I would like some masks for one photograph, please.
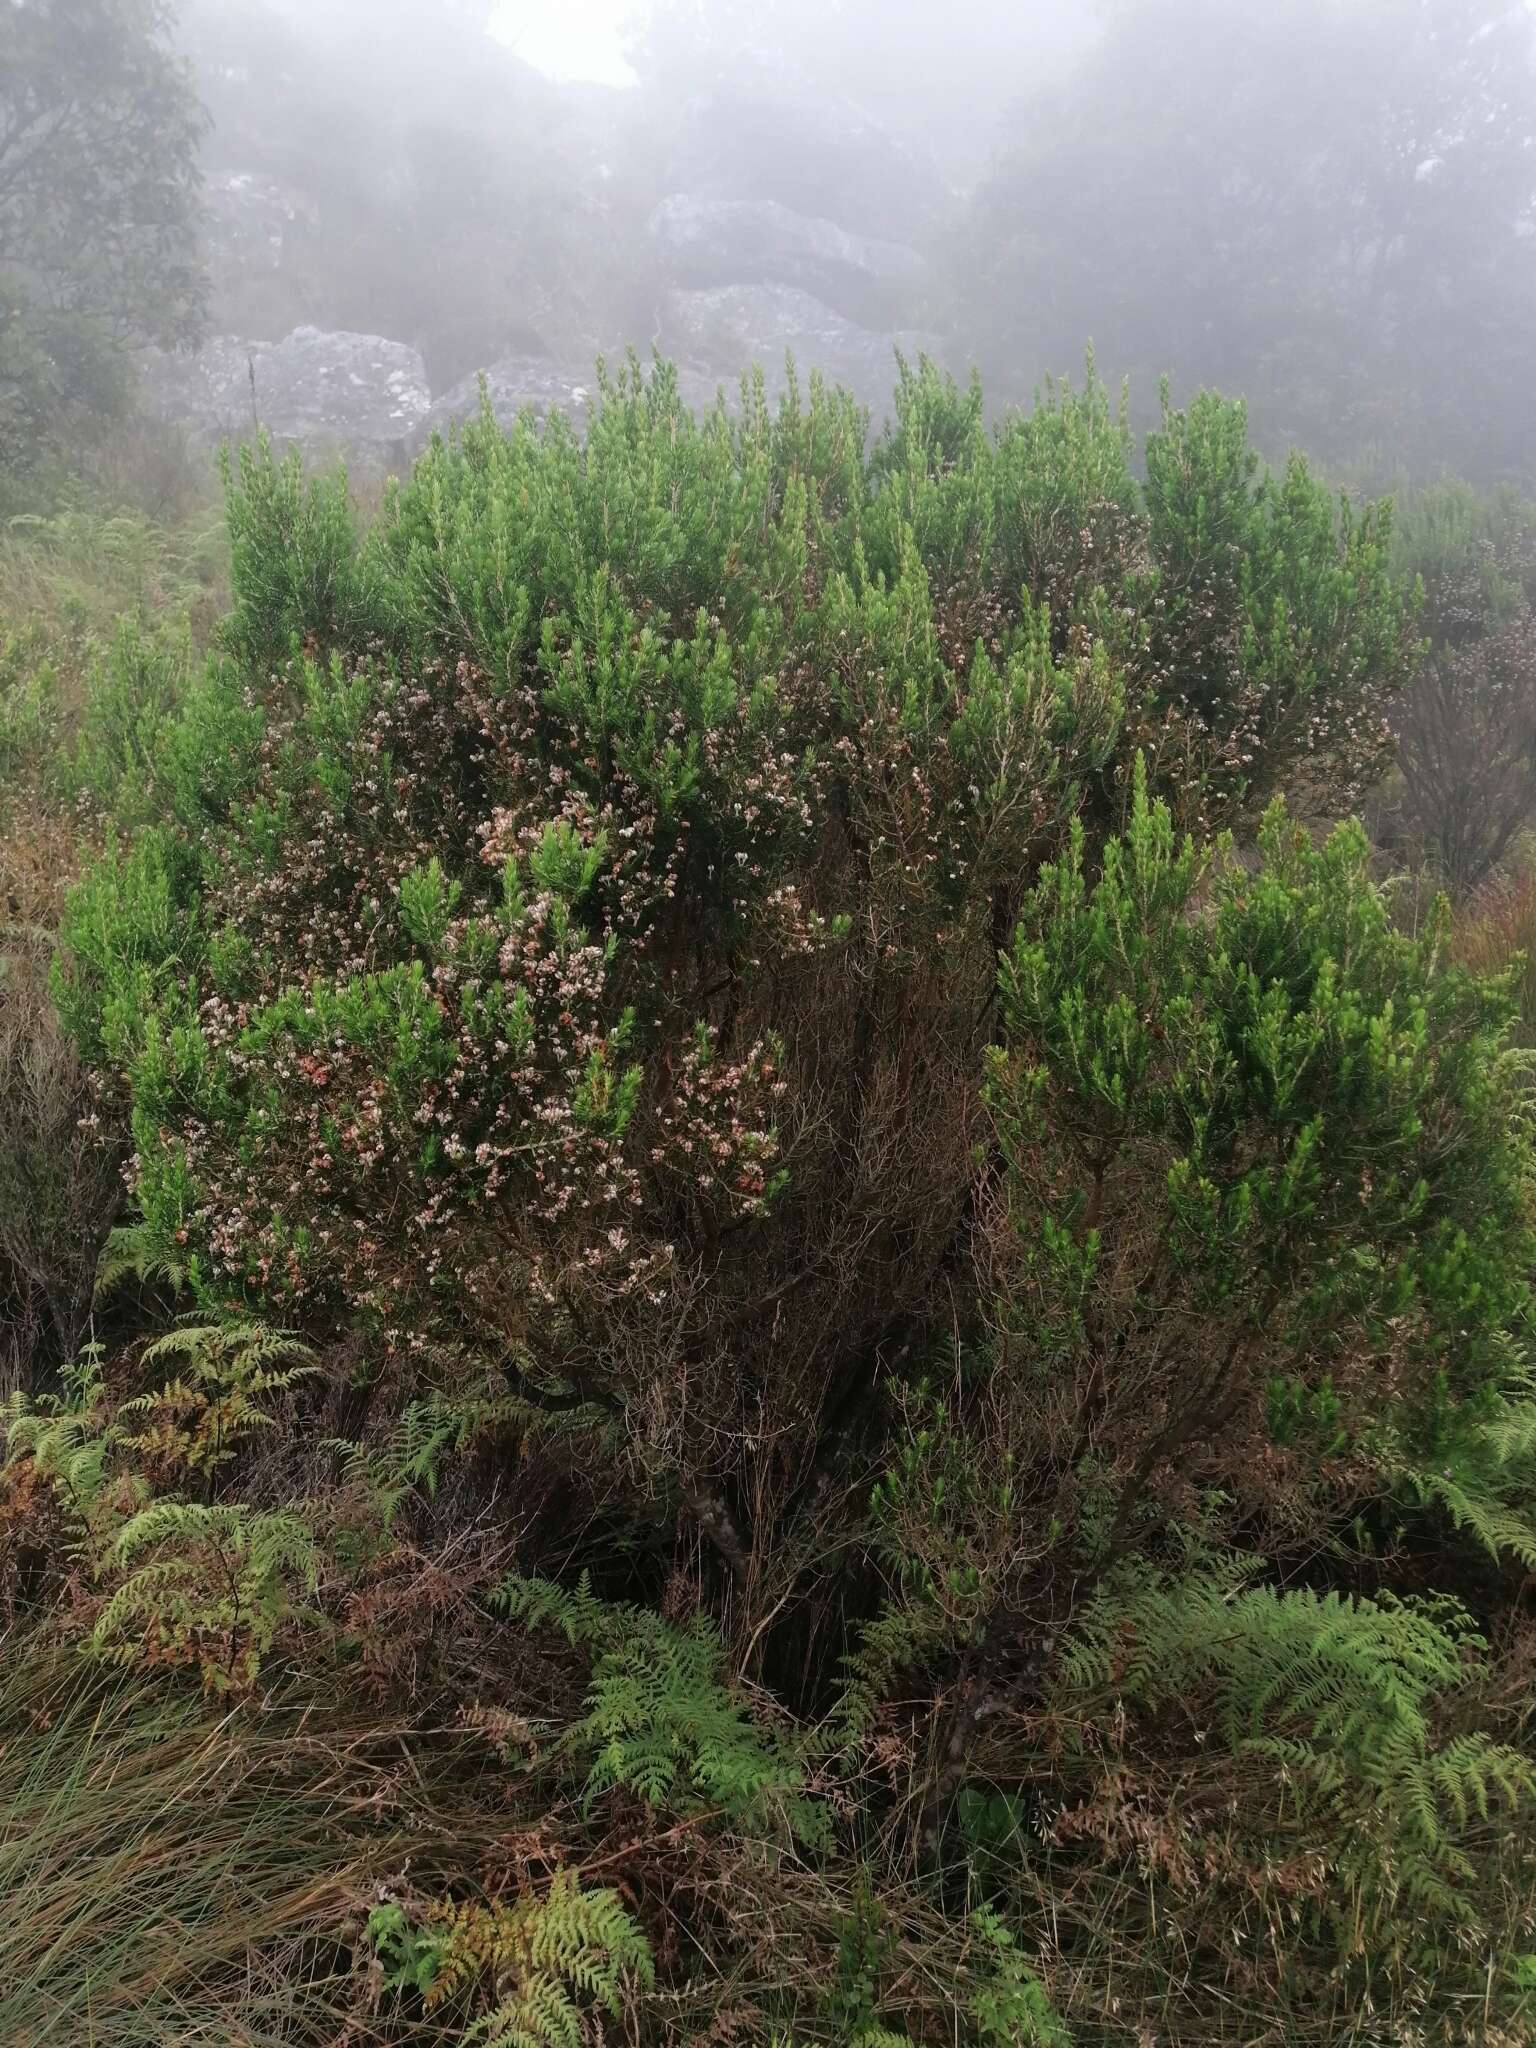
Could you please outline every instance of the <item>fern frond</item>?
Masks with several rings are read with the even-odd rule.
[[[0,1478],[26,1463],[43,1480],[72,1527],[70,1546],[77,1554],[93,1557],[107,1537],[114,1515],[106,1510],[109,1470],[120,1436],[102,1398],[99,1352],[92,1346],[64,1374],[65,1392],[61,1395],[41,1395],[34,1402],[17,1390],[0,1407]]]
[[[96,1653],[115,1661],[130,1661],[141,1653],[197,1664],[207,1684],[218,1689],[254,1678],[265,1654],[286,1622],[304,1618],[297,1594],[314,1595],[319,1583],[319,1553],[313,1533],[297,1510],[261,1512],[239,1503],[202,1504],[164,1498],[139,1509],[120,1530],[110,1550],[111,1565],[127,1574],[99,1614],[90,1641]]]
[[[856,1648],[844,1657],[844,1689],[823,1727],[823,1736],[833,1757],[846,1758],[872,1731],[897,1678],[945,1642],[949,1631],[944,1617],[934,1606],[921,1603],[906,1603],[889,1608],[862,1628]]]
[[[95,1272],[94,1293],[98,1300],[109,1295],[128,1278],[136,1279],[143,1286],[164,1280],[178,1294],[187,1284],[191,1268],[176,1245],[143,1221],[116,1226],[109,1235]]]
[[[1454,1833],[1474,1813],[1485,1816],[1495,1798],[1515,1807],[1536,1796],[1536,1768],[1516,1751],[1481,1738],[1463,1737],[1435,1746],[1432,1715],[1438,1700],[1466,1683],[1469,1655],[1482,1647],[1465,1613],[1449,1599],[1348,1599],[1335,1592],[1232,1586],[1218,1578],[1165,1581],[1133,1568],[1116,1589],[1102,1591],[1079,1621],[1061,1666],[1060,1687],[1077,1694],[1079,1711],[1096,1694],[1110,1692],[1127,1705],[1154,1708],[1172,1700],[1207,1701],[1232,1752],[1265,1757],[1281,1770],[1319,1820],[1339,1869],[1380,1912],[1407,1891],[1456,1917],[1466,1909],[1459,1891],[1468,1871]]]
[[[183,1369],[169,1380],[122,1403],[119,1415],[146,1418],[144,1427],[124,1440],[128,1446],[168,1469],[208,1473],[233,1460],[244,1437],[274,1427],[275,1418],[263,1404],[270,1396],[285,1393],[317,1371],[310,1349],[291,1332],[250,1320],[235,1319],[211,1324],[185,1320],[145,1348],[143,1363],[156,1367],[172,1361]]]
[[[487,1990],[495,2002],[459,2038],[491,2048],[581,2048],[586,2037],[583,2006],[622,2018],[629,1982],[654,1985],[654,1964],[649,1944],[615,1890],[582,1888],[572,1872],[561,1871],[542,1897],[526,1894],[507,1904],[458,1903],[441,1907],[418,1929],[399,1906],[377,1909],[368,1925],[386,1966],[386,1983],[419,1987],[429,2011]]]
[[[559,1750],[585,1760],[587,1804],[614,1786],[628,1788],[652,1807],[687,1811],[702,1803],[719,1809],[739,1827],[763,1827],[779,1817],[805,1842],[825,1840],[828,1822],[820,1805],[804,1794],[805,1762],[796,1747],[762,1730],[722,1680],[723,1648],[714,1629],[701,1618],[686,1628],[674,1628],[648,1609],[598,1600],[584,1574],[573,1593],[540,1579],[512,1575],[491,1596],[500,1611],[530,1626],[557,1627],[573,1645],[596,1649],[584,1716],[561,1736]]]
[[[1445,1473],[1413,1472],[1406,1480],[1422,1504],[1438,1506],[1457,1529],[1472,1536],[1491,1557],[1513,1556],[1530,1571],[1536,1571],[1536,1525],[1527,1514],[1489,1495],[1475,1493]]]

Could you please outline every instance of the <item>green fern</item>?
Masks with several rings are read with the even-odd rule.
[[[884,1703],[890,1699],[895,1681],[928,1654],[947,1645],[954,1631],[938,1605],[918,1598],[893,1605],[863,1626],[856,1647],[843,1658],[844,1684],[834,1709],[823,1725],[823,1737],[832,1756],[847,1761],[874,1729]]]
[[[1528,1514],[1493,1496],[1488,1490],[1467,1485],[1447,1471],[1425,1471],[1405,1473],[1404,1484],[1422,1504],[1438,1507],[1458,1530],[1470,1536],[1494,1559],[1512,1555],[1529,1571],[1536,1572],[1536,1525]]]
[[[145,1362],[157,1362],[167,1358],[183,1358],[199,1378],[219,1379],[238,1376],[263,1390],[288,1387],[301,1374],[315,1369],[303,1363],[312,1356],[310,1349],[291,1332],[249,1320],[238,1319],[225,1323],[208,1324],[184,1323],[151,1343],[144,1352]]]
[[[574,1591],[569,1591],[546,1579],[510,1574],[492,1594],[492,1604],[506,1616],[532,1627],[557,1626],[573,1646],[606,1645],[619,1631],[623,1618],[638,1611],[603,1601],[592,1592],[589,1574],[583,1572]]]
[[[419,1925],[398,1903],[380,1907],[369,1917],[368,1934],[384,1966],[386,1988],[419,1992],[427,2011],[484,1997],[494,2001],[469,2024],[460,2040],[487,2048],[582,2048],[587,2037],[583,2009],[595,2007],[615,2019],[623,2017],[629,1982],[654,1985],[654,1965],[649,1945],[615,1890],[582,1888],[572,1872],[560,1872],[542,1898],[526,1895],[509,1904],[460,1903],[433,1908]]]
[[[193,1664],[209,1689],[221,1691],[252,1683],[282,1626],[308,1617],[299,1597],[316,1593],[320,1563],[314,1534],[296,1510],[261,1512],[242,1504],[207,1505],[163,1499],[138,1510],[119,1531],[110,1551],[110,1564],[127,1574],[98,1617],[90,1640],[95,1653],[111,1661]]]
[[[435,1493],[443,1457],[461,1441],[458,1418],[425,1402],[412,1402],[398,1417],[386,1441],[375,1445],[329,1438],[323,1447],[338,1458],[342,1485],[365,1502],[367,1518],[384,1541],[389,1538],[400,1509],[418,1488],[429,1496]]]
[[[101,1379],[101,1348],[91,1345],[63,1373],[63,1393],[29,1399],[18,1389],[0,1401],[0,1444],[4,1457],[0,1478],[14,1484],[25,1469],[45,1484],[71,1528],[71,1549],[93,1565],[111,1534],[120,1508],[109,1485],[112,1457],[118,1446],[118,1431],[107,1410]],[[130,1485],[126,1496],[136,1505],[141,1491]]]
[[[331,1438],[324,1447],[339,1459],[342,1482],[365,1502],[367,1515],[384,1541],[389,1538],[401,1508],[414,1494],[435,1495],[445,1462],[496,1431],[516,1429],[528,1436],[547,1437],[614,1427],[613,1418],[594,1406],[580,1406],[553,1414],[511,1391],[458,1394],[438,1392],[409,1404],[396,1419],[385,1441],[372,1445]]]
[[[135,1279],[142,1287],[163,1281],[177,1294],[185,1288],[191,1276],[191,1263],[165,1233],[142,1220],[112,1228],[97,1266],[94,1288],[98,1300],[108,1296],[126,1280]]]
[[[739,1828],[762,1828],[781,1818],[802,1841],[820,1844],[828,1835],[822,1806],[804,1794],[805,1767],[794,1745],[763,1731],[722,1681],[723,1650],[716,1632],[704,1618],[677,1629],[647,1609],[599,1600],[585,1574],[573,1593],[544,1580],[513,1575],[491,1597],[500,1611],[529,1625],[557,1626],[572,1644],[596,1650],[584,1716],[561,1735],[559,1749],[585,1762],[588,1803],[612,1787],[624,1787],[654,1808],[685,1811],[714,1807]]]
[[[1369,1911],[1389,1912],[1403,1897],[1460,1919],[1472,1913],[1465,1889],[1473,1873],[1455,1835],[1473,1813],[1487,1817],[1495,1802],[1516,1807],[1536,1795],[1536,1768],[1517,1751],[1477,1734],[1436,1743],[1432,1717],[1441,1700],[1466,1684],[1469,1657],[1482,1647],[1465,1613],[1451,1599],[1365,1599],[1241,1584],[1249,1561],[1236,1559],[1203,1575],[1171,1581],[1134,1569],[1097,1596],[1078,1623],[1063,1659],[1057,1690],[1083,1712],[1096,1695],[1112,1695],[1128,1706],[1154,1709],[1176,1700],[1209,1701],[1215,1724],[1233,1753],[1262,1757],[1279,1767],[1318,1826],[1337,1870]]]
[[[1527,1367],[1517,1362],[1509,1364],[1504,1388],[1488,1396],[1469,1417],[1449,1405],[1441,1438],[1416,1459],[1406,1458],[1390,1441],[1384,1451],[1386,1463],[1401,1465],[1400,1485],[1418,1504],[1440,1509],[1456,1529],[1470,1536],[1495,1560],[1513,1556],[1529,1571],[1536,1571],[1536,1522],[1532,1521],[1531,1503],[1536,1500],[1536,1390]]]
[[[274,1418],[262,1404],[268,1397],[290,1391],[301,1379],[315,1375],[311,1350],[292,1333],[245,1318],[214,1324],[187,1322],[148,1345],[142,1357],[146,1366],[178,1361],[182,1371],[162,1386],[123,1402],[118,1415],[145,1418],[135,1435],[124,1434],[126,1446],[169,1465],[207,1474],[228,1463],[246,1436],[273,1426]]]

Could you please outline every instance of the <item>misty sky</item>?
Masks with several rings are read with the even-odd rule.
[[[641,10],[634,0],[500,0],[496,31],[515,48],[522,58],[553,77],[622,85],[632,83],[634,75],[624,57],[625,32]]]

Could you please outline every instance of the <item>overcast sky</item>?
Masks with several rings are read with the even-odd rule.
[[[624,57],[625,31],[641,10],[636,0],[499,0],[497,31],[524,59],[551,76],[620,85],[633,83],[633,74]]]

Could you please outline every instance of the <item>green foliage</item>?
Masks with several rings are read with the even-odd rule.
[[[911,1561],[917,1581],[861,1628],[857,1642],[843,1660],[842,1686],[824,1731],[832,1753],[845,1760],[873,1735],[883,1707],[905,1674],[931,1656],[952,1650],[965,1636],[972,1615],[950,1616],[935,1596],[933,1568],[914,1553],[902,1552],[902,1562]],[[957,1591],[974,1593],[980,1588],[972,1565]],[[925,1519],[930,1532],[939,1524],[938,1505],[929,1499]]]
[[[527,1443],[573,1436],[594,1453],[613,1448],[613,1416],[595,1405],[579,1403],[552,1409],[518,1392],[488,1387],[437,1391],[407,1404],[381,1441],[366,1444],[337,1438],[324,1447],[336,1454],[343,1487],[361,1509],[360,1527],[350,1540],[359,1558],[377,1554],[394,1536],[397,1519],[412,1501],[434,1499],[449,1463],[486,1441],[515,1432]],[[545,1390],[552,1399],[562,1400],[570,1391],[559,1387]]]
[[[118,1530],[109,1561],[124,1576],[102,1609],[91,1634],[94,1651],[111,1661],[189,1664],[198,1671],[208,1689],[222,1691],[250,1686],[283,1627],[307,1619],[302,1600],[318,1589],[319,1559],[314,1534],[296,1510],[261,1511],[238,1504],[201,1504],[162,1498],[140,1509]]]
[[[286,1392],[315,1370],[308,1348],[289,1333],[246,1320],[212,1325],[185,1323],[152,1342],[143,1353],[143,1366],[172,1365],[174,1376],[158,1387],[120,1404],[118,1418],[133,1418],[124,1445],[164,1471],[209,1475],[234,1459],[246,1437],[275,1425],[267,1397]]]
[[[1436,1429],[1403,1450],[1401,1486],[1405,1499],[1416,1500],[1436,1511],[1495,1560],[1516,1559],[1528,1570],[1536,1570],[1536,1523],[1531,1506],[1536,1499],[1536,1407],[1527,1370],[1514,1366],[1504,1387],[1489,1390],[1481,1401],[1459,1408],[1444,1388]]]
[[[1437,967],[1438,929],[1402,937],[1368,874],[1368,845],[1356,827],[1342,827],[1319,848],[1275,810],[1264,822],[1256,870],[1219,855],[1214,866],[1176,839],[1167,811],[1139,790],[1125,838],[1105,845],[1098,881],[1087,883],[1080,846],[1041,877],[1003,970],[1002,997],[1011,1049],[994,1058],[994,1095],[1007,1170],[1007,1229],[1019,1256],[1008,1304],[1010,1332],[1059,1370],[1105,1343],[1105,1326],[1132,1358],[1145,1343],[1176,1377],[1143,1382],[1145,1485],[1167,1463],[1207,1458],[1273,1375],[1293,1377],[1292,1404],[1326,1388],[1332,1417],[1356,1440],[1376,1428],[1384,1462],[1443,1435],[1445,1406],[1470,1416],[1509,1375],[1507,1333],[1525,1315],[1529,1236],[1523,1081],[1499,1048],[1510,1017],[1500,990]],[[1393,1358],[1393,1400],[1383,1408],[1377,1360]],[[1152,1303],[1164,1340],[1147,1327]]]
[[[1430,608],[1439,639],[1453,637],[1457,630],[1480,631],[1485,619],[1496,624],[1515,614],[1526,594],[1520,572],[1530,534],[1531,507],[1508,487],[1482,493],[1462,481],[1447,481],[1399,495],[1392,535],[1394,562],[1403,575],[1422,579],[1428,594],[1440,587],[1464,592],[1468,576],[1480,602],[1457,620],[1436,618],[1433,597]]]
[[[14,472],[122,409],[129,385],[129,350],[150,342],[171,346],[195,335],[200,315],[198,153],[203,118],[186,71],[167,46],[172,14],[160,0],[89,0],[85,6],[40,0],[0,16],[0,131],[7,139],[0,198],[0,460]]]
[[[112,643],[88,673],[86,701],[63,773],[67,785],[131,831],[171,818],[190,836],[228,817],[249,783],[261,723],[216,662],[194,662],[189,631],[148,633],[133,619],[124,618]]]
[[[0,785],[18,776],[23,769],[34,769],[48,759],[55,739],[57,715],[55,673],[43,654],[39,635],[0,632]]]
[[[485,1235],[516,1241],[496,1262],[563,1315],[578,1273],[640,1299],[679,1251],[672,1205],[691,1158],[714,1158],[695,1232],[763,1220],[778,1188],[776,973],[842,955],[854,986],[893,930],[914,958],[931,940],[954,962],[955,992],[934,992],[932,1028],[948,1033],[985,992],[991,945],[1021,882],[1077,809],[1112,817],[1137,735],[1159,734],[1155,768],[1187,816],[1239,814],[1306,760],[1346,783],[1367,764],[1358,698],[1396,687],[1404,616],[1370,521],[1341,523],[1299,467],[1278,483],[1253,476],[1239,408],[1168,416],[1145,497],[1132,480],[1126,434],[1094,379],[988,438],[977,405],[926,365],[904,371],[894,428],[866,454],[855,415],[837,394],[694,419],[666,367],[631,366],[605,392],[588,438],[480,419],[429,451],[361,541],[341,475],[310,481],[263,443],[227,471],[235,601],[225,662],[169,683],[162,655],[121,643],[83,775],[140,829],[129,854],[108,850],[70,909],[59,1005],[92,1058],[112,1065],[134,1107],[139,1201],[153,1254],[228,1283],[340,1300],[390,1329],[438,1309],[422,1288],[482,1304]],[[1225,593],[1215,614],[1155,597],[1204,578]],[[728,1059],[719,1049],[745,994],[755,1030]],[[1182,709],[1169,699],[1173,674],[1204,678]],[[845,821],[835,859],[817,837],[824,817]],[[562,1244],[577,1213],[591,1232],[573,1259]],[[424,1268],[411,1247],[430,1234],[441,1250]],[[344,1253],[327,1217],[349,1215]]]
[[[1531,1778],[1513,1568],[1530,1559],[1532,1183],[1528,1075],[1507,1045],[1512,989],[1449,964],[1443,909],[1405,934],[1355,825],[1314,840],[1271,793],[1335,807],[1373,767],[1416,630],[1383,515],[1337,506],[1298,461],[1274,475],[1254,461],[1242,408],[1208,396],[1164,416],[1138,483],[1128,422],[1095,375],[988,431],[979,389],[903,367],[894,423],[871,447],[847,397],[823,389],[693,417],[666,366],[625,365],[587,431],[482,417],[430,449],[364,534],[339,476],[313,484],[261,447],[228,472],[236,610],[215,660],[125,635],[83,726],[76,771],[116,822],[70,900],[54,987],[61,1015],[131,1134],[130,1212],[102,1267],[186,1289],[186,1326],[113,1355],[107,1389],[19,1408],[4,1508],[9,1579],[114,1660],[197,1667],[211,1689],[357,1685],[477,1744],[484,1814],[374,1895],[368,2028],[556,2045],[616,2017],[638,2035],[1046,2042],[1124,2031],[1210,2044],[1296,2016],[1299,2042],[1516,2009]],[[152,1290],[103,1292],[113,1330],[159,1313]],[[378,1807],[413,1806],[414,1767],[380,1772]],[[585,1904],[603,1874],[633,1920]]]
[[[1339,1918],[1347,1941],[1359,1939],[1359,1919],[1430,1910],[1470,1918],[1475,1907],[1461,1892],[1474,1873],[1459,1839],[1470,1819],[1487,1821],[1494,1804],[1522,1808],[1536,1789],[1536,1773],[1528,1756],[1479,1732],[1435,1736],[1443,1699],[1470,1683],[1469,1656],[1482,1648],[1465,1614],[1446,1601],[1362,1600],[1239,1584],[1235,1570],[1168,1582],[1142,1569],[1102,1592],[1079,1617],[1057,1681],[1083,1705],[1112,1696],[1145,1711],[1172,1700],[1206,1701],[1211,1724],[1231,1750],[1267,1760],[1285,1776],[1348,1894]]]
[[[764,1829],[782,1820],[808,1844],[826,1840],[828,1823],[820,1806],[803,1792],[805,1769],[792,1744],[760,1728],[722,1680],[722,1646],[716,1632],[702,1616],[686,1629],[675,1629],[650,1610],[600,1601],[584,1577],[573,1594],[543,1580],[511,1577],[493,1595],[498,1610],[530,1625],[557,1626],[572,1644],[595,1650],[586,1714],[561,1733],[560,1747],[586,1765],[586,1795],[589,1802],[614,1787],[629,1790],[654,1809],[688,1812],[706,1806],[740,1828]]]
[[[458,2039],[488,2048],[579,2048],[586,2038],[582,2007],[595,2007],[617,2020],[626,2012],[632,1987],[653,1985],[655,1972],[650,1946],[615,1890],[583,1888],[572,1873],[559,1873],[543,1896],[526,1894],[511,1904],[472,1902],[434,1907],[418,1924],[402,1905],[391,1902],[373,1909],[366,1933],[383,1962],[386,1989],[419,1995],[429,2012],[473,2001],[481,2009]]]
[[[62,1374],[62,1390],[29,1399],[18,1390],[9,1395],[0,1409],[4,1456],[0,1480],[13,1488],[24,1478],[42,1482],[66,1519],[71,1542],[93,1561],[100,1556],[120,1517],[120,1504],[109,1495],[110,1462],[118,1436],[103,1395],[100,1351],[89,1347]]]
[[[392,1426],[388,1440],[377,1448],[337,1438],[326,1446],[338,1455],[344,1485],[363,1499],[381,1538],[388,1539],[401,1508],[418,1490],[429,1497],[435,1493],[443,1463],[450,1452],[462,1449],[484,1425],[480,1407],[436,1397],[410,1403]]]
[[[141,1218],[134,1222],[112,1229],[95,1270],[95,1293],[100,1297],[108,1297],[130,1278],[145,1286],[163,1282],[175,1293],[180,1293],[190,1277],[191,1263],[180,1254],[179,1248],[158,1233],[151,1222]]]
[[[1028,1967],[1012,1932],[996,1912],[982,1904],[972,1912],[969,1922],[988,1961],[979,1986],[971,1993],[970,2008],[979,2042],[1009,2044],[1009,2048],[1070,2048],[1073,2036],[1052,2007],[1038,1979]]]
[[[935,1668],[957,1674],[939,1758],[984,1751],[1006,1786],[1021,1766],[995,1726],[1020,1716],[1046,1739],[1082,1740],[1081,1771],[1060,1770],[1060,1808],[1035,1795],[1027,1834],[1014,1821],[978,1867],[1015,1905],[1081,1873],[1084,1839],[1135,1847],[1183,1902],[1204,1865],[1283,1915],[1265,1870],[1309,1856],[1307,1939],[1411,1962],[1404,1929],[1416,1913],[1437,1955],[1481,1924],[1511,1822],[1532,1792],[1528,1750],[1479,1724],[1477,1643],[1455,1600],[1261,1586],[1233,1544],[1286,1560],[1300,1540],[1356,1571],[1409,1530],[1448,1564],[1460,1529],[1495,1559],[1529,1556],[1529,1391],[1520,1349],[1529,1314],[1531,1199],[1527,1071],[1507,1050],[1508,991],[1443,964],[1443,918],[1405,936],[1370,873],[1368,843],[1353,825],[1318,843],[1273,808],[1249,857],[1181,838],[1138,767],[1126,829],[1093,848],[1082,826],[1028,894],[1000,975],[1000,1038],[989,1054],[994,1148],[985,1163],[989,1345],[956,1350],[945,1378],[891,1388],[895,1416],[866,1534],[887,1573],[888,1606],[864,1631],[835,1733],[845,1755],[877,1757],[890,1739],[891,1705]],[[947,1759],[912,1781],[934,1831],[969,1774]],[[1227,1750],[1218,1791],[1192,1788],[1216,1763],[1215,1736]]]
[[[993,510],[993,528],[1008,583],[1028,587],[1062,625],[1102,581],[1135,572],[1142,543],[1145,510],[1135,483],[1127,392],[1115,408],[1089,354],[1081,391],[1074,392],[1066,380],[1048,387],[1032,409],[1007,416],[998,438],[998,493]]]
[[[947,2021],[956,2039],[973,2044],[1009,2044],[1009,2048],[1070,2048],[1073,2037],[1051,2005],[1041,1983],[1027,1965],[1015,1935],[999,1911],[979,1901],[956,1923],[965,1967],[947,1972]],[[911,2048],[912,2036],[894,2025],[902,2006],[903,1955],[898,1920],[861,1869],[857,1874],[849,1908],[841,1920],[835,1969],[821,2002],[837,2043],[853,2048]]]
[[[184,694],[190,657],[186,644],[148,639],[136,619],[123,618],[111,646],[90,679],[87,705],[72,767],[73,780],[106,810],[121,816],[126,824],[144,823],[162,812],[155,785],[157,741]]]
[[[1380,773],[1390,750],[1387,677],[1400,686],[1408,674],[1405,607],[1387,579],[1391,527],[1388,507],[1355,514],[1346,496],[1335,504],[1295,453],[1278,476],[1264,471],[1248,443],[1246,407],[1206,393],[1175,413],[1164,390],[1162,427],[1147,438],[1147,528],[1158,580],[1149,656],[1160,681],[1158,696],[1211,752],[1228,787],[1250,805],[1261,804],[1289,782],[1310,799],[1314,785],[1339,790],[1350,806]],[[1164,729],[1156,744],[1190,745],[1182,730]]]
[[[200,476],[196,499],[171,507],[174,517],[115,500],[104,481],[91,487],[74,480],[64,484],[37,509],[38,488],[32,487],[33,505],[6,520],[0,542],[0,610],[31,622],[51,642],[72,652],[79,643],[106,645],[129,615],[142,624],[202,618],[219,593],[224,541],[222,521],[210,515],[207,484]]]
[[[234,604],[225,631],[230,648],[256,667],[281,660],[308,640],[345,641],[364,612],[364,594],[359,585],[357,528],[344,471],[306,480],[297,450],[279,460],[266,437],[223,458]]]
[[[160,1017],[180,1010],[186,974],[203,951],[195,913],[190,903],[188,860],[174,837],[154,827],[127,846],[112,840],[71,897],[61,936],[67,949],[56,964],[52,988],[59,1013],[91,1061],[101,1063],[125,1061],[142,1047],[153,1064],[164,1056]]]
[[[435,951],[445,937],[461,894],[461,884],[446,881],[440,863],[434,858],[425,867],[413,870],[402,877],[398,887],[401,919],[410,937],[429,953]],[[593,854],[593,876],[601,854]]]
[[[827,1994],[827,2010],[843,2037],[860,2041],[879,2029],[885,1979],[895,1959],[895,1937],[866,1878],[862,1874],[838,1939],[836,1975]]]

